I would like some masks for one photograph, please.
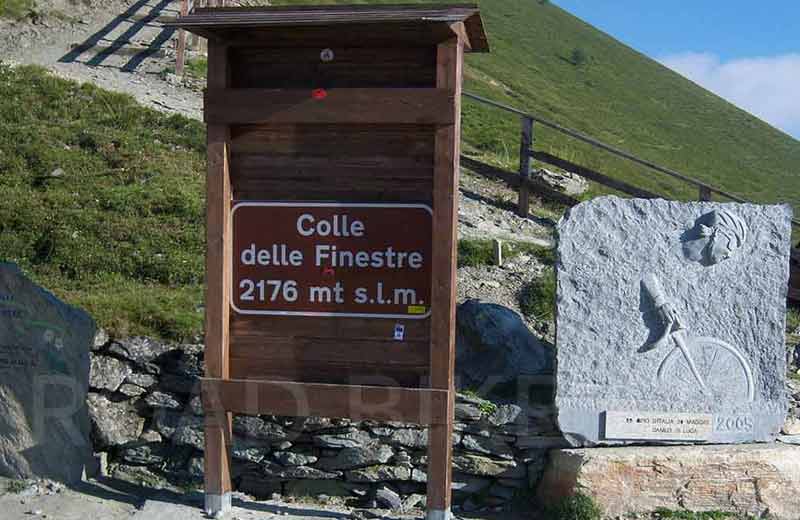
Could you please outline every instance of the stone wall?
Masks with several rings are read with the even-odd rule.
[[[425,500],[427,431],[417,425],[336,419],[263,416],[236,416],[234,420],[233,476],[236,489],[258,497],[268,497],[275,493],[298,496],[338,496],[361,506],[410,507]],[[111,341],[100,332],[92,351],[89,405],[95,451],[108,461],[107,473],[114,478],[182,487],[203,485],[203,421],[198,378],[203,372],[203,345],[167,344],[142,337]],[[556,431],[550,397],[550,378],[538,378],[522,392],[513,391],[512,395],[526,395],[525,403],[496,405],[476,397],[458,394],[454,443],[454,501],[462,511],[500,507],[531,495],[544,467],[546,450],[566,445]],[[544,403],[532,402],[527,396],[538,394]]]

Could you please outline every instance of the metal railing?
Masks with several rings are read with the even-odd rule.
[[[549,120],[468,92],[462,92],[463,97],[519,116],[521,124],[520,138],[519,177],[519,189],[518,214],[527,215],[529,207],[529,189],[535,184],[530,181],[530,162],[532,158],[544,162],[603,185],[637,197],[654,198],[660,196],[646,190],[544,152],[533,151],[533,136],[534,122],[587,144],[657,172],[679,180],[686,184],[692,185],[698,189],[698,201],[710,201],[713,193],[735,202],[751,202],[741,197],[717,188],[672,169],[667,168],[574,130],[562,126]],[[792,223],[800,227],[800,221],[793,219]]]

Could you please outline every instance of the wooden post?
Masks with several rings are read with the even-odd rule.
[[[701,201],[711,201],[712,199],[712,194],[710,188],[702,185],[700,186],[699,187],[699,196],[698,200]]]
[[[529,213],[529,187],[528,183],[530,166],[530,152],[532,141],[532,132],[533,120],[523,116],[521,119],[521,131],[519,159],[519,174],[520,178],[518,208],[518,216],[527,217]]]
[[[178,29],[178,36],[176,46],[176,68],[175,66],[176,75],[182,76],[184,72],[185,62],[186,38],[186,31],[183,29]],[[180,12],[180,16],[185,16],[188,14],[189,10],[188,4],[189,0],[181,0]]]
[[[209,124],[207,132],[208,159],[206,188],[207,200],[206,230],[207,234],[205,324],[205,351],[206,377],[229,379],[229,314],[230,310],[232,246],[230,231],[231,184],[229,171],[230,149],[230,130],[227,125]],[[231,499],[231,414],[220,407],[205,410],[205,511],[211,515],[230,509]],[[208,88],[225,88],[229,85],[228,48],[216,42],[209,42]]]
[[[428,461],[427,520],[447,520],[450,516],[451,494],[451,475],[454,384],[453,378],[455,330],[457,221],[460,133],[461,74],[463,54],[463,42],[459,39],[454,39],[437,46],[437,87],[454,91],[455,124],[439,127],[436,132],[435,143],[433,201],[434,205],[433,226],[432,274],[431,359],[430,386],[435,389],[448,390],[446,423],[432,425],[429,430]]]
[[[187,47],[193,50],[197,50],[199,38],[197,34],[191,32],[188,42]],[[197,7],[202,7],[202,0],[193,0],[189,10],[192,11]]]

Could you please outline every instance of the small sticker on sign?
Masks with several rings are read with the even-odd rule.
[[[425,314],[427,310],[428,309],[424,306],[416,305],[409,305],[406,311],[410,314]]]
[[[394,339],[399,341],[404,339],[404,334],[405,328],[403,324],[397,324],[395,325],[394,330]]]

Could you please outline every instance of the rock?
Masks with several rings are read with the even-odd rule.
[[[333,481],[319,480],[293,480],[285,483],[284,488],[285,495],[296,497],[304,497],[324,495],[331,497],[348,497],[352,495],[354,486],[343,481],[331,480]]]
[[[133,465],[146,465],[159,464],[163,462],[165,458],[169,453],[167,446],[160,443],[149,443],[151,444],[136,445],[123,447],[120,453],[120,458],[126,463]]]
[[[50,177],[56,178],[61,177],[65,174],[65,171],[61,168],[57,168],[50,173]]]
[[[200,416],[204,415],[204,411],[201,396],[193,396],[189,402],[189,407],[192,412],[196,415]]]
[[[588,189],[588,182],[583,178],[577,175],[567,172],[562,171],[556,172],[544,168],[540,168],[532,173],[532,175],[568,195],[580,195]]]
[[[153,428],[166,438],[173,438],[177,432],[182,432],[186,428],[202,432],[204,425],[204,421],[202,417],[198,417],[191,414],[182,413],[164,408],[157,408],[153,414]],[[190,439],[192,434],[185,433],[178,433],[185,439]]]
[[[73,483],[81,479],[84,463],[91,457],[92,449],[86,399],[89,383],[90,360],[89,355],[95,334],[95,323],[84,311],[61,302],[53,295],[30,281],[14,264],[0,262],[0,474],[15,479],[38,477]]]
[[[426,495],[417,493],[413,493],[403,498],[401,509],[403,512],[407,512],[419,507],[424,507],[427,499]]]
[[[304,466],[313,464],[317,462],[318,458],[312,455],[303,454],[286,451],[278,451],[273,454],[274,459],[283,466]],[[342,469],[340,468],[326,467],[320,464],[318,467],[321,469]]]
[[[479,494],[491,486],[492,482],[490,479],[478,477],[455,474],[450,488],[461,496],[466,495]]]
[[[398,493],[387,486],[381,486],[376,490],[375,499],[378,505],[378,507],[383,509],[398,510],[402,508],[403,504],[401,497]]]
[[[105,329],[99,328],[96,331],[93,341],[92,347],[92,351],[99,351],[108,343],[109,339],[108,333]]]
[[[463,473],[471,475],[510,478],[524,478],[526,474],[525,468],[513,460],[497,460],[482,456],[471,454],[457,454],[453,456],[453,467]]]
[[[387,445],[376,442],[373,442],[360,448],[345,448],[339,451],[335,457],[331,458],[322,459],[317,466],[323,469],[330,470],[345,470],[385,463],[391,459],[394,453],[392,449]]]
[[[350,428],[340,433],[314,435],[313,440],[315,445],[325,448],[356,448],[361,447],[367,444],[371,441],[371,437],[366,432],[354,428]]]
[[[144,402],[151,407],[156,408],[181,409],[182,407],[181,403],[173,396],[163,392],[155,391],[145,396]]]
[[[319,480],[324,480],[335,479],[341,477],[342,473],[337,471],[330,472],[306,466],[297,466],[284,468],[267,462],[264,466],[265,475],[280,479],[296,479]]]
[[[556,400],[559,427],[575,446],[650,440],[704,441],[714,443],[771,441],[783,425],[787,407],[784,332],[791,229],[789,206],[762,206],[747,204],[693,203],[602,197],[572,207],[559,224],[557,314],[558,371]],[[707,390],[690,369],[676,341],[683,341]],[[672,318],[677,318],[684,332],[673,334],[678,328]]]
[[[534,375],[553,372],[554,350],[534,336],[516,312],[503,306],[470,299],[458,306],[457,319],[456,371],[462,387],[480,388],[487,382],[493,385],[514,381],[521,375]]]
[[[165,373],[160,375],[158,387],[163,391],[185,396],[192,395],[198,395],[200,386],[199,382],[199,378]]]
[[[648,512],[661,508],[673,510],[733,512],[761,517],[769,513],[773,519],[795,520],[800,507],[800,495],[795,491],[800,485],[800,447],[778,444],[723,446],[620,447],[601,449],[573,449],[553,451],[544,476],[538,488],[538,495],[550,501],[574,493],[577,488],[591,495],[609,517]]]
[[[515,422],[519,416],[522,410],[521,407],[513,404],[504,404],[497,407],[495,411],[490,414],[488,418],[489,423],[495,426],[501,426]]]
[[[175,430],[171,438],[172,442],[179,445],[191,446],[199,450],[204,450],[204,430],[202,426],[190,424],[180,424]]]
[[[129,360],[135,364],[140,370],[152,374],[157,374],[160,370],[153,362],[157,357],[170,350],[170,346],[151,339],[146,337],[137,336],[114,341],[108,347],[109,352],[118,356]]]
[[[455,417],[456,421],[477,421],[481,419],[482,413],[480,409],[476,404],[470,403],[457,402],[454,407]]]
[[[125,383],[136,385],[144,389],[147,389],[156,384],[156,379],[150,374],[134,372],[129,374],[125,379]]]
[[[782,433],[786,435],[800,435],[800,419],[793,417],[788,417],[784,424],[782,428]]]
[[[353,482],[365,482],[363,483],[407,480],[411,478],[411,471],[408,467],[383,465],[377,465],[358,469],[346,471],[346,480]]]
[[[265,421],[259,417],[236,415],[233,421],[233,431],[242,436],[266,441],[270,442],[282,440],[287,437],[287,433],[284,428],[274,423]]]
[[[139,440],[148,442],[152,443],[156,443],[161,442],[163,438],[158,432],[151,429],[146,429],[148,430],[143,431],[141,435],[139,436]]]
[[[232,457],[241,460],[257,463],[261,462],[268,455],[270,451],[269,447],[261,446],[252,446],[249,442],[245,442],[239,437],[234,436],[234,445],[232,449]]]
[[[105,395],[89,392],[87,401],[92,430],[92,434],[96,448],[102,448],[124,444],[136,440],[143,431],[144,418],[140,417],[134,407],[127,401],[116,402],[112,401]]]
[[[127,397],[137,397],[142,395],[146,393],[145,389],[133,384],[128,383],[124,383],[116,390]]]
[[[393,432],[389,439],[392,444],[398,445],[410,448],[423,449],[427,447],[428,441],[428,433],[427,429],[413,429],[407,428],[405,429],[400,429]]]
[[[462,446],[467,450],[497,456],[506,459],[513,459],[514,455],[513,451],[507,442],[493,438],[480,437],[469,435],[464,435],[462,439]]]
[[[277,481],[252,473],[245,473],[241,478],[239,485],[239,490],[252,496],[259,500],[263,500],[270,499],[273,494],[281,492],[281,483]]]

